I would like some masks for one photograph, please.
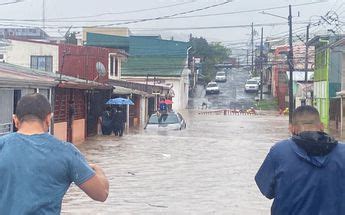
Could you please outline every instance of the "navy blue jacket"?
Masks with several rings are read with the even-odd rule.
[[[274,199],[271,209],[271,215],[340,215],[345,214],[345,145],[338,143],[323,133],[318,132],[313,137],[306,140],[300,137],[295,137],[279,142],[272,147],[255,177],[256,182],[263,195],[270,199]],[[310,141],[314,138],[317,141]],[[318,147],[323,149],[316,150]]]

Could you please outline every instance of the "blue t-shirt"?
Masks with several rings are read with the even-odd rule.
[[[0,137],[0,214],[12,215],[45,214],[60,214],[62,201],[64,195],[72,182],[78,185],[82,184],[89,179],[94,176],[94,172],[78,149],[69,143],[63,142],[58,140],[49,134],[25,135],[17,133],[14,133]]]

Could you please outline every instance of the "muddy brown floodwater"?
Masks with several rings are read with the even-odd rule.
[[[62,214],[240,214],[252,215],[269,214],[271,202],[261,195],[254,182],[254,177],[266,154],[273,143],[288,136],[287,126],[288,122],[287,117],[280,117],[268,114],[255,116],[233,116],[199,115],[197,111],[186,111],[182,113],[187,120],[187,130],[165,133],[147,133],[140,131],[129,134],[121,138],[113,136],[108,137],[98,136],[91,139],[79,148],[90,162],[96,163],[103,167],[110,181],[110,195],[105,203],[94,202],[74,185],[69,190],[63,201]]]

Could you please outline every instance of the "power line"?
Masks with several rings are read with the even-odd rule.
[[[161,9],[170,8],[183,5],[190,4],[195,2],[198,0],[191,0],[191,1],[180,3],[173,4],[157,7],[141,9],[127,11],[117,12],[108,12],[94,15],[84,16],[65,17],[53,18],[48,19],[47,21],[56,20],[60,20],[77,19],[88,18],[92,18],[109,15],[117,15],[124,14],[137,13],[149,11],[157,10]]]
[[[211,5],[204,7],[191,10],[182,12],[176,13],[169,15],[152,18],[141,19],[137,20],[120,23],[111,24],[101,25],[102,26],[108,26],[123,25],[127,24],[140,23],[150,21],[160,20],[163,19],[187,14],[201,11],[206,10],[224,5],[225,5],[232,2],[232,0],[225,0],[225,2],[220,3]]]
[[[180,19],[193,18],[214,16],[227,15],[239,14],[255,12],[259,12],[264,10],[268,11],[269,10],[283,9],[287,7],[285,6],[276,6],[278,7],[274,7],[255,9],[245,10],[220,13],[204,14],[199,15],[181,16],[177,16],[180,15],[200,11],[201,9],[204,10],[203,8],[198,9],[191,11],[184,12],[176,14],[155,18],[139,19],[119,19],[113,20],[115,19],[103,20],[63,20],[66,19],[72,19],[73,17],[56,18],[52,19],[46,19],[47,22],[53,22],[51,23],[58,22],[129,22],[127,23],[118,23],[115,25],[128,24],[135,23],[141,20],[153,20],[157,19],[161,20],[168,19]],[[15,21],[36,22],[41,22],[41,20],[39,19],[0,19],[0,21]],[[319,2],[312,2],[292,5],[292,6],[297,7],[298,7],[323,3],[325,3],[321,1],[317,1]],[[209,9],[210,7],[221,6],[219,5],[214,5],[207,7],[204,9]],[[220,3],[223,4],[225,3]]]
[[[0,3],[0,6],[8,5],[15,4],[25,1],[23,0],[17,0],[10,2]]]
[[[217,26],[213,26],[195,27],[185,27],[167,28],[132,28],[133,30],[142,31],[163,31],[182,30],[195,30],[214,29],[218,29],[237,28],[247,28],[252,26],[249,24],[244,24],[242,25],[231,25]],[[286,25],[286,22],[279,22],[275,23],[266,23],[256,24],[253,26],[258,27],[266,27]],[[307,24],[310,22],[303,21],[305,22],[299,22],[293,24]]]

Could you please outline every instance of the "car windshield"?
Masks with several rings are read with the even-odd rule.
[[[247,84],[258,84],[257,81],[247,81]]]
[[[160,116],[159,117],[155,114],[151,116],[149,120],[148,124],[172,124],[179,123],[178,117],[174,114],[163,114]]]
[[[219,72],[215,75],[220,76],[225,76],[225,72]]]
[[[217,87],[217,84],[209,84],[208,87]]]

